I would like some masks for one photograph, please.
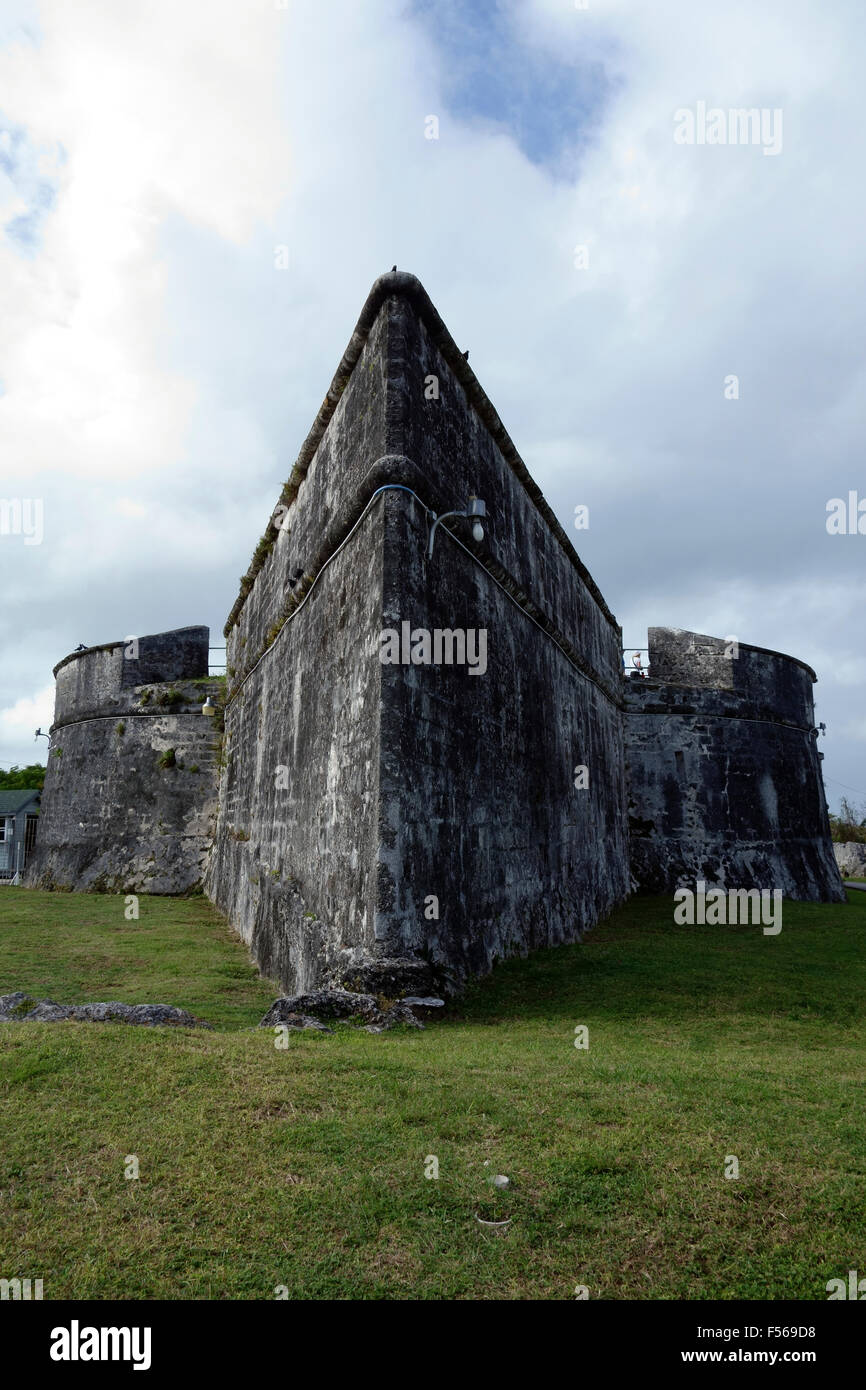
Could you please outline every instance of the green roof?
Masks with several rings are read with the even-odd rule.
[[[14,815],[35,797],[41,797],[41,792],[39,788],[23,789],[0,790],[0,815]]]

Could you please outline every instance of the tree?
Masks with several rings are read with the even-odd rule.
[[[22,768],[15,764],[7,770],[0,769],[0,790],[43,788],[46,771],[46,767],[39,764],[32,764]]]
[[[841,800],[839,816],[830,814],[831,836],[834,841],[842,843],[866,843],[866,804],[859,810],[843,796]]]

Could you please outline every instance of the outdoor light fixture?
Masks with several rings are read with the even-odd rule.
[[[41,736],[46,738],[50,742],[50,736],[42,731],[40,727],[35,732],[35,739]]]
[[[450,511],[439,516],[431,511],[430,515],[433,519],[429,534],[427,553],[427,558],[432,559],[436,528],[440,522],[449,517],[458,517],[473,518],[472,535],[475,542],[481,542],[484,537],[484,530],[479,518],[486,517],[486,505],[484,501],[474,496],[470,496],[466,509]]]
[[[203,715],[212,717],[216,715],[218,706],[217,705],[210,695],[208,695],[205,702],[202,707],[202,713]]]

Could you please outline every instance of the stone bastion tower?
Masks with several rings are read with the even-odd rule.
[[[216,811],[218,740],[211,722],[200,715],[205,698],[216,695],[221,683],[208,679],[208,627],[189,627],[166,633],[92,647],[69,655],[55,667],[55,710],[35,855],[26,874],[27,883],[36,887],[175,894],[188,892],[200,885],[213,834]]]
[[[774,651],[679,630],[652,627],[649,631],[650,678],[625,681],[624,729],[626,750],[631,873],[643,890],[664,892],[702,880],[718,886],[779,889],[786,898],[819,901],[845,901],[844,887],[835,865],[817,743],[812,688],[817,676],[805,663]]]
[[[293,992],[332,982],[386,989],[398,983],[453,990],[507,956],[576,939],[638,886],[665,892],[700,878],[719,886],[779,889],[793,897],[841,902],[845,895],[831,849],[811,696],[814,673],[795,659],[741,644],[734,658],[720,640],[667,629],[650,631],[650,679],[624,680],[621,630],[418,279],[393,271],[376,281],[300,456],[269,519],[228,620],[224,737],[217,752],[210,720],[200,718],[208,629],[187,629],[150,639],[158,664],[126,671],[120,643],[75,655],[59,666],[55,738],[63,757],[50,759],[33,881],[185,892],[198,881],[246,942],[261,970]],[[182,766],[164,767],[164,750],[182,747]],[[124,759],[146,776],[131,785]]]

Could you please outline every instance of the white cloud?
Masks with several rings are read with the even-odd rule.
[[[44,740],[34,740],[34,732],[38,726],[47,733],[53,721],[54,687],[52,682],[33,695],[21,697],[13,705],[0,709],[0,767],[7,767],[11,762],[23,766],[35,762],[44,762],[48,745]]]
[[[551,59],[600,63],[613,85],[606,107],[591,114],[577,179],[530,162],[502,123],[458,118],[446,105],[435,12],[424,29],[398,0],[299,0],[289,8],[158,0],[138,9],[107,0],[43,0],[40,47],[0,50],[1,107],[48,162],[62,145],[56,206],[44,219],[42,249],[30,260],[0,243],[0,273],[7,288],[0,331],[0,458],[3,491],[46,496],[46,544],[6,581],[30,624],[26,663],[4,678],[33,689],[68,644],[203,620],[220,627],[267,515],[328,385],[371,280],[395,261],[420,275],[566,527],[578,502],[592,505],[591,530],[574,538],[633,643],[653,624],[687,625],[790,651],[817,666],[839,780],[866,784],[866,757],[850,776],[843,734],[861,678],[862,554],[823,535],[826,499],[860,483],[866,406],[861,314],[866,288],[861,246],[866,197],[855,175],[864,27],[862,4],[736,0],[718,8],[681,0],[599,0],[584,12],[561,0],[511,4],[519,38]],[[783,107],[784,153],[770,160],[755,149],[675,146],[673,112],[696,102]],[[741,400],[723,400],[724,375],[740,375]],[[274,271],[273,245],[289,245],[290,269]],[[439,113],[440,140],[424,140],[424,118]],[[574,244],[590,246],[589,270],[574,269]]]
[[[65,153],[56,170],[57,207],[44,221],[42,253],[28,261],[8,244],[0,244],[0,266],[6,301],[0,332],[0,451],[6,479],[39,474],[47,487],[58,474],[88,478],[132,478],[178,465],[197,395],[196,384],[163,365],[163,337],[171,309],[165,301],[165,269],[161,233],[167,219],[178,217],[240,246],[272,215],[285,189],[288,161],[278,109],[278,14],[219,0],[203,5],[154,0],[142,9],[93,0],[70,7],[61,0],[43,0],[39,11],[44,40],[37,48],[20,42],[0,52],[0,87],[5,117],[26,129],[32,144]]]

